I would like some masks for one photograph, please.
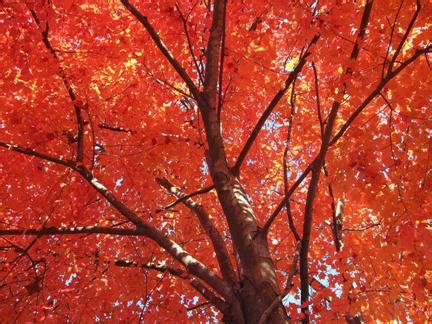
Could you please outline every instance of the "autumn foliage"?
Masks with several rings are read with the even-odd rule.
[[[290,321],[429,321],[432,316],[432,186],[431,31],[432,4],[429,0],[350,1],[328,0],[190,1],[64,0],[10,1],[0,1],[0,300],[0,317],[10,322],[44,321],[51,322],[175,322],[223,321],[239,323],[280,323]]]

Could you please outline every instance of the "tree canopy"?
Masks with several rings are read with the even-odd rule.
[[[431,321],[432,259],[432,123],[430,70],[432,3],[427,0],[351,1],[329,0],[272,1],[210,0],[173,1],[56,0],[14,1],[1,1],[0,163],[0,317],[15,321],[137,321],[157,322],[220,320],[238,323],[254,323],[299,321]]]

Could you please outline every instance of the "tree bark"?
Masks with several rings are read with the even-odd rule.
[[[226,1],[222,0],[215,0],[213,18],[206,54],[206,70],[203,93],[204,103],[198,102],[204,123],[208,146],[208,157],[209,167],[218,197],[229,226],[235,252],[238,256],[239,264],[240,281],[235,293],[240,303],[245,323],[258,323],[262,314],[281,293],[278,286],[275,269],[269,250],[265,233],[259,228],[254,211],[240,182],[233,169],[228,166],[227,159],[217,114],[217,88],[219,72],[219,58],[223,29],[223,24]],[[269,317],[270,321],[276,323],[285,323],[288,319],[282,304]]]

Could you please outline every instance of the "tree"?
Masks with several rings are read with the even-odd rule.
[[[251,323],[324,320],[431,320],[431,279],[432,135],[430,65],[432,4],[428,1],[213,1],[38,1],[32,2],[2,2],[0,145],[1,317],[16,321],[93,321],[122,320],[173,321],[221,319],[228,322]]]

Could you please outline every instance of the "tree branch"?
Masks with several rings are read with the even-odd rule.
[[[138,268],[139,267],[151,270],[155,270],[162,273],[167,272],[174,276],[184,280],[188,280],[192,287],[197,291],[205,298],[209,301],[218,309],[224,314],[226,308],[224,300],[220,299],[214,292],[209,289],[198,280],[195,278],[189,276],[184,270],[172,267],[164,262],[157,262],[139,263],[131,261],[121,260],[116,260],[113,264],[119,267],[128,267],[126,268],[134,267]]]
[[[421,9],[421,5],[420,0],[417,0],[416,5],[416,10],[408,25],[407,29],[404,34],[392,58],[389,64],[388,70],[387,71],[387,75],[391,73],[396,60],[408,36],[411,31],[416,20]]]
[[[163,209],[156,210],[157,213],[165,211],[170,209],[180,203],[184,201],[197,195],[201,195],[202,194],[207,193],[214,189],[214,185],[209,185],[211,186],[206,187],[189,194],[185,194],[172,203],[162,208]]]
[[[70,161],[61,159],[37,152],[31,149],[19,147],[20,146],[0,142],[0,146],[24,154],[41,158],[70,168],[78,173],[122,215],[139,228],[143,235],[149,238],[155,242],[167,252],[175,259],[185,266],[187,271],[201,279],[214,289],[225,298],[232,298],[231,288],[224,281],[203,264],[192,256],[179,245],[153,226],[143,220],[134,212],[112,194],[90,171],[86,169],[84,165]]]
[[[169,62],[170,64],[180,76],[185,83],[196,100],[199,101],[201,100],[201,96],[199,91],[192,80],[189,76],[185,70],[177,60],[166,46],[150,22],[149,22],[147,17],[142,14],[127,0],[120,0],[125,7],[144,27],[154,42],[161,52]]]
[[[304,180],[311,171],[312,169],[313,164],[315,163],[316,159],[314,161],[309,164],[300,176],[296,181],[290,188],[286,193],[285,196],[278,205],[275,210],[271,215],[263,227],[263,231],[267,234],[269,230],[274,221],[280,212],[286,204],[286,200],[290,199],[291,196],[298,187]]]
[[[339,252],[341,249],[341,233],[338,226],[336,200],[334,195],[332,183],[328,182],[327,189],[328,187],[328,192],[331,199],[332,221],[332,229],[333,237],[335,245],[336,252]],[[324,161],[323,165],[323,169],[325,177],[328,178],[329,176],[325,161]]]
[[[47,22],[45,24],[45,29],[42,28],[42,24],[39,18],[34,10],[30,10],[31,14],[33,17],[41,32],[42,39],[45,46],[51,54],[56,61],[58,65],[58,74],[62,80],[70,98],[74,107],[78,129],[77,136],[77,145],[76,162],[82,163],[83,159],[84,149],[84,120],[81,113],[84,103],[80,103],[77,99],[76,93],[69,82],[65,71],[60,64],[60,60],[50,42],[48,36],[49,26]]]
[[[231,295],[231,291],[228,285],[220,278],[203,264],[192,256],[179,245],[153,226],[139,218],[138,215],[119,200],[104,186],[86,169],[82,167],[76,169],[91,185],[125,217],[145,232],[146,236],[153,240],[178,261],[183,264],[188,272],[203,280],[223,296],[228,299]]]
[[[276,106],[285,94],[298,75],[301,71],[306,62],[307,57],[310,56],[310,51],[311,46],[317,42],[320,36],[319,35],[315,35],[309,44],[304,54],[300,58],[299,62],[294,70],[290,74],[286,80],[283,88],[278,91],[269,104],[261,116],[254,128],[251,134],[242,149],[236,161],[234,168],[234,173],[240,173],[240,168],[249,151],[266,121]]]
[[[210,34],[206,51],[206,67],[204,83],[204,94],[208,109],[216,109],[216,100],[217,86],[219,75],[219,60],[220,56],[221,42],[224,31],[223,29],[224,25],[224,15],[226,4],[226,0],[215,0],[214,3],[212,25],[211,23]]]
[[[339,239],[339,234],[336,219],[336,212],[335,199],[332,184],[328,181],[328,193],[331,198],[332,220],[333,218],[332,229],[333,235],[336,251],[339,252],[341,248],[341,243]],[[312,67],[314,75],[315,87],[316,100],[317,106],[317,112],[321,136],[322,140],[324,136],[324,124],[321,111],[318,80],[317,71],[314,63],[312,61]],[[324,159],[323,166],[324,175],[328,178],[329,174],[327,169],[325,160]]]
[[[225,4],[223,14],[222,32],[221,43],[220,59],[219,80],[218,102],[217,117],[219,125],[221,124],[221,116],[223,104],[223,97],[226,95],[223,95],[223,79],[224,65],[225,57],[226,35],[226,19],[227,9]]]
[[[40,229],[14,229],[4,230],[0,229],[0,236],[37,236],[37,237],[49,235],[68,235],[91,234],[103,234],[125,236],[145,236],[145,232],[139,228],[133,229],[116,228],[110,227],[87,226],[69,228],[65,227],[55,228],[57,227],[48,227]],[[191,285],[206,298],[214,304],[219,309],[223,312],[224,301],[219,298],[211,291],[195,278],[190,278],[188,274],[183,270],[174,268],[163,262],[154,262],[143,264],[139,264],[129,261],[118,260],[114,262],[114,265],[122,267],[137,267],[139,266],[147,269],[151,269],[163,272],[167,271],[171,274],[183,279],[188,279]]]
[[[367,230],[371,228],[376,227],[381,225],[381,222],[377,222],[379,223],[373,223],[360,228],[345,228],[344,227],[343,232],[359,232]]]
[[[292,85],[292,89],[290,99],[290,104],[291,108],[289,120],[289,124],[287,132],[287,137],[284,151],[283,156],[283,168],[284,190],[284,194],[287,198],[289,189],[288,186],[288,165],[287,156],[288,152],[291,142],[291,136],[293,125],[293,121],[295,113],[295,88],[296,78]],[[287,212],[287,216],[289,224],[289,227],[295,238],[298,242],[300,239],[300,237],[294,223],[293,218],[290,201],[290,199],[286,199],[286,203],[285,207]]]
[[[383,64],[382,71],[382,80],[384,77],[386,64],[388,59],[388,57],[392,43],[394,32],[396,25],[397,20],[403,4],[405,0],[401,0],[400,3],[400,5],[396,13],[394,21],[391,28],[389,43],[388,44],[386,53]],[[395,56],[394,59],[396,59]]]
[[[385,86],[390,81],[396,76],[405,68],[423,54],[427,54],[431,51],[432,45],[427,45],[423,50],[418,50],[408,59],[399,66],[384,79],[377,86],[348,119],[343,125],[339,131],[334,135],[329,144],[330,147],[337,143],[338,141],[344,134],[360,114],[381,91]],[[315,163],[317,158],[315,158],[305,169],[301,175],[297,180],[291,187],[288,192],[288,197],[284,197],[278,205],[275,210],[269,218],[264,226],[264,228],[267,232],[278,215],[283,208],[286,202],[298,187],[303,181],[312,169],[313,164]]]
[[[45,227],[41,229],[0,229],[0,236],[36,236],[59,235],[68,235],[91,234],[103,234],[125,236],[145,236],[145,232],[139,228],[132,229],[126,228],[103,227],[97,226],[82,226],[78,227]]]
[[[353,122],[363,110],[381,91],[387,84],[390,81],[400,73],[404,69],[413,62],[419,57],[424,54],[430,53],[432,45],[428,45],[423,49],[417,49],[413,55],[405,61],[398,66],[395,70],[391,72],[382,80],[379,83],[376,87],[371,93],[354,112],[348,119],[337,133],[330,142],[329,146],[333,146],[343,135],[351,125]]]
[[[232,284],[237,281],[237,277],[230,259],[230,257],[223,238],[217,229],[211,221],[207,212],[202,205],[195,202],[184,194],[168,180],[165,178],[156,178],[156,180],[160,186],[164,187],[169,193],[182,200],[183,204],[196,214],[202,227],[211,241],[224,279],[228,281]]]
[[[322,116],[320,99],[319,90],[319,85],[317,71],[316,67],[314,62],[311,63],[312,66],[314,77],[315,92],[317,107],[317,114],[320,128],[321,138],[322,140],[324,133],[324,122]]]
[[[309,282],[308,259],[308,254],[310,241],[313,213],[313,205],[317,191],[321,169],[324,162],[326,154],[328,150],[332,133],[338,110],[341,104],[339,101],[335,100],[330,111],[322,139],[320,151],[312,168],[312,175],[307,194],[304,217],[303,230],[300,253],[300,269],[301,291],[301,303],[304,304],[308,302],[309,298]],[[368,23],[373,3],[373,0],[367,0],[361,21],[358,35],[351,54],[351,59],[356,60],[359,53],[359,43],[364,37]],[[303,306],[301,311],[304,315],[303,323],[309,323],[309,306]],[[345,75],[351,75],[352,71],[351,67],[347,67],[345,71]],[[345,94],[345,83],[343,92]]]
[[[194,53],[193,48],[187,27],[187,19],[183,14],[180,9],[179,5],[176,2],[176,8],[179,13],[181,19],[183,24],[183,27],[187,41],[190,54],[191,54],[195,67],[197,70],[198,75],[199,79],[202,83],[204,82],[202,73],[197,61],[196,57]],[[191,14],[189,13],[188,17]]]
[[[195,309],[201,308],[205,306],[209,307],[208,306],[212,304],[209,302],[204,302],[190,307],[186,310],[188,311],[197,310]]]
[[[108,124],[104,123],[101,123],[97,125],[99,128],[108,130],[116,132],[134,133],[133,132],[131,129],[127,129],[120,126],[112,126]]]
[[[65,166],[69,168],[74,168],[76,164],[76,162],[71,160],[60,158],[47,154],[35,151],[34,149],[21,147],[21,146],[9,143],[4,142],[0,142],[0,147],[3,147],[9,150],[24,154],[30,156],[38,157],[38,158],[51,162]]]

